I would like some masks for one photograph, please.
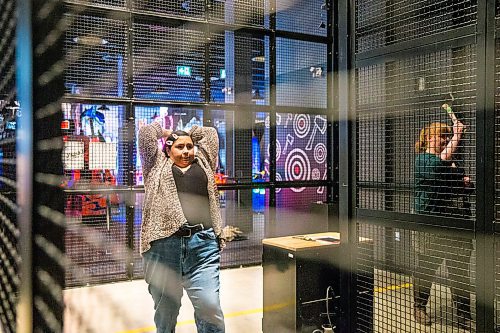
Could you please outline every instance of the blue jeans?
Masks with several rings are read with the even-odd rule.
[[[225,333],[224,319],[220,303],[219,293],[220,285],[219,279],[220,265],[220,255],[215,235],[212,228],[198,232],[191,237],[183,237],[173,236],[151,242],[151,248],[143,255],[145,279],[148,284],[148,289],[154,301],[155,313],[154,317],[157,333],[174,333],[180,308],[183,289],[185,289],[193,305],[196,325],[199,333]]]

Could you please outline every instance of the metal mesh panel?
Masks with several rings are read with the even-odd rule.
[[[121,8],[125,8],[126,6],[126,0],[72,0],[72,2],[84,4],[89,5],[93,5],[106,7]]]
[[[174,16],[186,17],[195,18],[204,18],[205,14],[205,0],[165,0],[161,1],[155,0],[133,0],[132,3],[133,9],[141,11],[147,11],[155,13],[162,13]]]
[[[269,27],[269,0],[208,0],[209,19],[210,21],[247,26]]]
[[[313,207],[317,202],[326,202],[326,191],[322,191],[323,187],[303,187],[299,188],[276,188],[276,232],[275,236],[284,236],[323,231],[328,231],[328,221],[325,215],[323,220],[321,216],[313,214]]]
[[[234,129],[234,111],[212,110],[210,113],[211,120],[214,127],[216,128],[219,135],[219,145],[218,168],[216,174],[216,182],[219,184],[223,184],[231,182],[234,182],[234,176],[232,180],[230,175],[234,175],[233,145],[234,139],[231,134]]]
[[[219,183],[248,183],[252,182],[257,183],[269,180],[269,161],[268,157],[269,135],[269,114],[265,112],[236,113],[232,111],[212,110],[211,114],[213,126],[217,128],[219,136],[219,168],[217,176]]]
[[[63,157],[65,181],[64,186],[69,189],[83,189],[91,187],[107,188],[119,185],[127,185],[128,164],[127,125],[125,114],[125,107],[114,105],[83,104],[77,103],[63,103],[63,109],[64,119],[62,123],[64,146]]]
[[[0,330],[3,326],[4,333],[16,332],[16,312],[17,294],[19,285],[18,266],[20,259],[20,255],[18,251],[19,229],[17,222],[16,175],[16,121],[19,108],[14,104],[15,92],[15,32],[16,28],[15,9],[16,1],[1,1],[0,8],[3,18],[0,22],[2,53],[0,57],[0,166],[0,258],[1,263],[0,268]]]
[[[269,37],[265,36],[255,36],[229,31],[221,33],[211,33],[210,56],[210,65],[209,63],[211,91],[210,101],[218,103],[231,103],[265,105],[269,105],[269,93],[270,89],[269,80]]]
[[[469,331],[475,327],[475,296],[474,292],[475,270],[475,244],[473,240],[455,236],[443,236],[433,233],[363,224],[358,224],[358,258],[356,262],[357,298],[357,332],[429,332],[451,332],[460,329]],[[431,319],[430,327],[416,321],[414,311],[415,304],[425,307]],[[462,319],[471,317],[470,321]]]
[[[66,194],[65,199],[66,203],[65,210],[67,225],[65,237],[66,251],[69,261],[66,272],[66,283],[67,287],[104,283],[127,279],[128,248],[127,250],[125,207],[122,197],[116,194],[94,194]],[[94,202],[94,209],[84,210],[82,206]]]
[[[277,38],[276,43],[276,95],[276,104],[282,106],[292,106],[318,108],[327,108],[327,92],[326,94],[327,82],[326,68],[327,60],[327,45],[319,43],[294,40],[281,38]]]
[[[326,115],[277,113],[276,118],[276,181],[288,181],[327,180],[327,143],[326,132],[328,124]],[[325,188],[318,188],[319,194],[324,194]]]
[[[357,206],[364,208],[412,213],[413,205],[415,161],[420,154],[415,154],[415,142],[419,139],[420,129],[427,127],[436,122],[443,123],[451,127],[450,115],[441,107],[445,103],[451,105],[455,116],[465,124],[466,130],[460,141],[458,150],[452,155],[457,168],[441,169],[440,173],[443,184],[437,183],[428,192],[436,193],[440,190],[447,200],[433,202],[435,208],[449,215],[468,217],[474,216],[475,210],[473,187],[475,174],[475,48],[471,46],[447,50],[415,56],[398,61],[358,68],[356,74],[357,108],[357,159],[358,163],[357,178],[358,185]],[[471,184],[464,183],[463,176],[470,176]]]
[[[227,244],[226,249],[222,252],[221,267],[227,267],[260,263],[262,259],[262,240],[265,235],[266,224],[268,223],[269,191],[262,189],[250,189],[248,190],[220,191],[221,212],[224,225],[238,227],[243,233]]]
[[[355,24],[356,52],[358,53],[379,48],[384,46],[435,34],[456,28],[476,24],[477,14],[477,0],[463,0],[451,2],[444,0],[431,1],[423,0],[418,1],[410,0],[395,0],[389,1],[383,0],[369,1],[357,0],[355,6],[356,20]]]
[[[67,95],[80,96],[127,97],[127,81],[126,72],[128,59],[127,54],[127,22],[93,15],[74,15],[68,14],[66,18],[69,24],[66,34],[65,43],[66,66],[65,75],[65,91]]]
[[[204,63],[205,47],[205,36],[203,32],[190,29],[182,25],[176,26],[171,26],[164,24],[150,24],[135,22],[133,26],[134,32],[133,45],[134,67],[133,81],[134,85],[134,98],[190,102],[205,102],[205,67]]]
[[[289,0],[276,0],[276,28],[279,30],[322,36],[327,36],[327,17],[330,4],[329,0],[315,0],[311,1]]]
[[[64,166],[64,188],[70,190],[79,190],[79,194],[67,192],[65,198],[65,213],[68,225],[65,237],[66,249],[71,262],[66,275],[67,286],[73,286],[109,282],[112,275],[112,280],[125,279],[126,265],[125,210],[121,195],[111,192],[96,193],[88,190],[109,189],[121,185],[127,185],[129,164],[128,155],[127,125],[124,106],[74,103],[62,103],[63,117],[62,127],[64,144],[62,159]]]

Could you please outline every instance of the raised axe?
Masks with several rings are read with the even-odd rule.
[[[316,115],[314,119],[314,127],[311,135],[307,144],[305,148],[305,150],[311,150],[312,148],[316,133],[319,130],[320,133],[323,134],[326,132],[327,126],[327,119],[320,115]]]
[[[450,98],[449,103],[447,102],[443,104],[442,103],[442,108],[445,110],[452,121],[454,123],[455,123],[459,120],[458,119],[452,109],[451,105],[454,101],[454,97],[452,93],[450,92],[449,94]]]

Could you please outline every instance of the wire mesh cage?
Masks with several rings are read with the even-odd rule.
[[[445,236],[426,232],[358,223],[358,259],[356,264],[357,294],[357,332],[425,332],[429,329],[438,332],[461,330],[469,331],[475,328],[475,283],[476,269],[475,242],[471,239],[450,235]]]
[[[241,265],[248,265],[261,263],[262,257],[262,240],[265,236],[266,226],[269,221],[268,213],[269,205],[269,191],[265,189],[257,189],[239,190],[228,190],[220,191],[221,212],[224,226],[234,229],[241,232],[228,242],[226,247],[222,253],[221,262],[221,267],[237,267]]]
[[[269,181],[269,160],[266,154],[266,149],[269,145],[269,113],[265,112],[257,112],[239,113],[229,110],[211,110],[210,115],[212,124],[217,129],[219,136],[219,152],[218,169],[216,175],[218,184],[258,183]]]
[[[357,198],[357,207],[380,210],[387,210],[409,213],[419,209],[414,206],[414,194],[432,193],[431,210],[440,211],[446,215],[470,218],[474,216],[475,148],[475,72],[476,66],[475,49],[472,45],[458,48],[429,53],[400,60],[362,67],[356,70],[357,112],[357,180],[359,188]],[[449,163],[449,169],[444,165],[432,171],[427,166],[419,169],[423,162],[422,158],[431,157],[424,154],[425,149],[415,152],[415,142],[422,141],[423,145],[430,142],[430,132],[435,133],[440,126],[443,140],[440,147],[434,147],[438,154],[445,149],[450,142],[456,144],[452,154],[446,158],[454,161]],[[467,129],[460,137],[453,137],[453,119],[459,119]],[[431,184],[424,172],[433,172],[440,183]]]
[[[128,60],[127,51],[127,22],[119,20],[95,15],[72,14],[69,10],[66,15],[66,21],[69,27],[66,31],[65,46],[64,50],[66,63],[65,76],[65,93],[70,96],[115,97],[127,97],[128,92],[127,75],[127,64]]]
[[[275,231],[278,236],[294,235],[307,233],[322,232],[328,231],[328,219],[326,215],[322,215],[320,212],[314,213],[314,205],[321,203],[326,201],[326,192],[323,191],[324,187],[310,186],[312,187],[298,187],[276,188],[276,222]]]
[[[263,36],[253,35],[230,31],[210,33],[210,60],[209,64],[211,93],[210,101],[216,103],[229,103],[263,105],[269,105],[270,88],[269,79],[269,36]]]
[[[109,282],[109,276],[113,276],[113,281],[118,281],[128,279],[129,250],[127,246],[127,228],[125,214],[126,208],[122,197],[115,194],[66,194],[66,203],[65,212],[67,225],[65,234],[66,252],[69,259],[66,272],[66,287],[92,285]],[[85,210],[83,206],[88,205],[91,201],[96,207],[99,203],[104,209],[97,207],[93,209]]]
[[[276,28],[283,31],[294,32],[312,35],[327,36],[328,28],[328,21],[327,19],[331,4],[329,0],[300,1],[298,0],[276,0]]]
[[[292,106],[314,108],[327,108],[327,96],[326,92],[327,84],[327,45],[320,43],[282,38],[277,38],[276,43],[276,104],[280,106]]]
[[[158,13],[166,14],[174,16],[190,18],[205,18],[205,0],[164,0],[160,1],[150,0],[132,0],[132,8],[136,10],[141,11],[149,12],[157,14]]]
[[[421,37],[434,35],[446,31],[450,31],[459,27],[474,26],[477,20],[477,0],[463,0],[450,2],[444,0],[434,1],[420,0],[422,1],[404,0],[384,1],[380,0],[374,1],[357,0],[355,6],[356,25],[355,48],[357,53],[378,49],[385,46],[415,39]]]
[[[134,22],[133,26],[134,32],[132,52],[134,57],[133,80],[134,88],[133,97],[140,99],[147,99],[167,101],[196,102],[204,102],[206,97],[205,86],[205,52],[206,38],[204,32],[192,29],[185,25],[176,26],[172,25],[141,22]]]
[[[270,0],[234,0],[230,1],[220,0],[209,0],[207,8],[209,21],[221,23],[231,24],[245,26],[253,26],[269,28]]]
[[[110,188],[119,185],[128,185],[127,177],[129,165],[128,156],[127,133],[128,129],[125,114],[125,106],[115,105],[75,103],[62,103],[64,119],[61,125],[64,135],[63,139],[64,143],[63,157],[65,178],[63,186],[69,189]]]

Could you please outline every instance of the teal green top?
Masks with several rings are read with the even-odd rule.
[[[421,153],[416,156],[415,162],[414,175],[415,186],[414,207],[416,213],[435,214],[455,214],[451,210],[453,206],[453,201],[458,193],[464,188],[463,176],[463,170],[452,166],[452,161],[442,160],[438,155],[427,153]]]

